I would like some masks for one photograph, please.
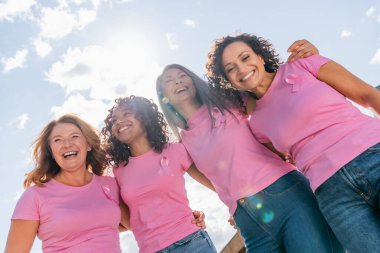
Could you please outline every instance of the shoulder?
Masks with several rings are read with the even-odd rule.
[[[328,58],[317,54],[305,58],[301,58],[293,62],[283,64],[280,68],[285,70],[290,69],[305,69],[311,71],[309,72],[314,72],[314,71],[319,69],[320,67],[321,66],[330,61],[332,61]]]
[[[99,176],[94,174],[94,179],[98,181],[103,185],[108,185],[106,184],[112,185],[116,185],[117,183],[116,184],[116,179],[114,177],[108,176]]]
[[[175,142],[177,143],[168,143],[164,150],[162,151],[167,155],[173,155],[177,156],[178,154],[187,152],[184,145],[180,142]]]

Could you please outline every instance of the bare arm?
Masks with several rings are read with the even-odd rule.
[[[287,61],[289,62],[294,61],[300,58],[305,58],[312,55],[319,54],[319,52],[317,48],[311,43],[308,41],[304,39],[300,40],[298,40],[293,43],[288,49],[287,51],[291,53],[289,56]]]
[[[335,62],[331,61],[320,67],[317,78],[322,81],[329,85],[344,96],[361,105],[368,108],[372,108],[380,116],[380,91],[363,81],[340,65]]]
[[[39,221],[31,220],[12,220],[5,249],[5,253],[29,253],[33,244],[35,238],[38,230],[39,225]]]
[[[262,143],[262,144],[274,153],[278,155],[279,157],[285,161],[294,165],[295,165],[295,162],[290,154],[286,153],[282,153],[275,148],[271,142],[267,143]]]
[[[250,96],[249,95],[247,100],[246,107],[246,112],[248,115],[253,114],[251,113],[255,110],[256,106],[256,99],[254,97]]]
[[[213,191],[215,191],[215,189],[210,180],[202,173],[198,170],[194,164],[193,163],[187,171],[188,174],[195,180],[206,187],[212,190]]]
[[[124,200],[120,200],[120,204],[119,204],[121,212],[121,219],[119,227],[119,232],[124,232],[128,230],[130,230],[130,214],[128,206],[122,201]]]

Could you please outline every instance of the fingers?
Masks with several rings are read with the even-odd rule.
[[[288,48],[288,52],[290,52],[291,53],[287,61],[290,62],[296,60],[300,58],[305,58],[307,57],[315,54],[319,54],[319,52],[317,48],[311,43],[309,41],[302,39],[304,40],[299,40],[295,42]]]
[[[229,224],[235,229],[237,229],[235,221],[232,215],[231,215],[228,220]]]
[[[204,229],[206,228],[205,220],[205,216],[203,212],[202,211],[198,211],[194,210],[193,212],[194,220],[192,220],[192,223],[201,228]]]

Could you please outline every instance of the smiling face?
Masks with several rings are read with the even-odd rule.
[[[130,145],[134,145],[137,140],[142,139],[147,140],[147,135],[145,130],[139,119],[136,118],[135,114],[130,108],[119,106],[113,111],[112,116],[112,133],[118,140],[124,144]]]
[[[260,98],[266,91],[272,79],[272,74],[265,71],[263,58],[255,53],[250,46],[245,43],[241,41],[236,41],[228,45],[224,50],[222,56],[222,66],[225,74],[230,82],[235,88],[239,90],[250,91],[254,93]]]
[[[183,101],[190,100],[196,100],[195,95],[196,97],[196,89],[193,82],[192,78],[182,70],[177,68],[172,68],[165,70],[161,77],[162,79],[162,91],[163,95],[169,99],[169,103],[175,106],[180,106]]]
[[[49,137],[49,145],[53,156],[59,166],[60,166],[61,172],[74,172],[78,170],[86,170],[86,162],[87,152],[91,150],[91,148],[82,132],[76,125],[69,123],[57,123],[54,127]]]

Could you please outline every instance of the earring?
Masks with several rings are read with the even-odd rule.
[[[161,101],[165,104],[168,104],[169,103],[169,99],[167,97],[163,97]]]

